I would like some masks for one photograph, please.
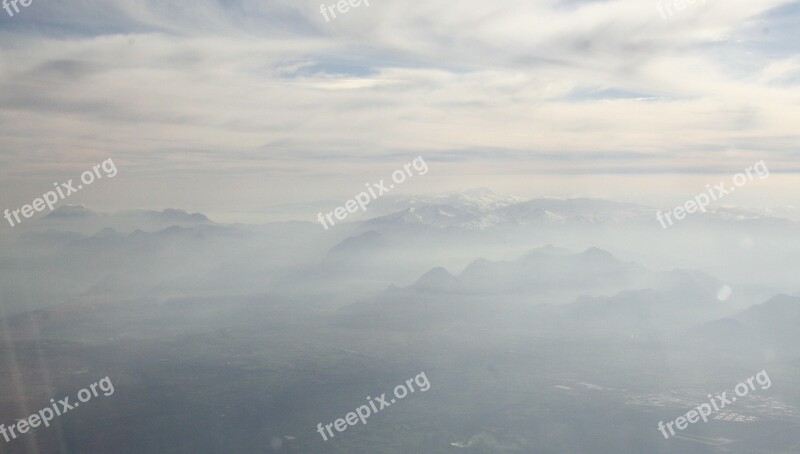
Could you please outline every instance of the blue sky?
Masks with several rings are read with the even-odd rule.
[[[698,192],[706,185],[764,158],[774,175],[761,188],[742,195],[742,203],[758,204],[762,199],[796,204],[800,110],[800,2],[708,0],[663,19],[656,0],[459,2],[374,0],[327,23],[320,13],[320,1],[35,1],[12,17],[0,12],[0,203],[15,208],[41,194],[55,181],[62,181],[111,156],[117,164],[120,177],[101,191],[83,191],[75,201],[107,209],[180,207],[214,213],[233,220],[271,205],[343,197],[421,154],[430,165],[432,174],[404,191],[438,191],[483,186],[524,196],[574,195],[653,200]]]

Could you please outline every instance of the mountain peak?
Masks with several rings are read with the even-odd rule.
[[[95,216],[98,214],[83,205],[62,205],[47,215],[45,218],[52,218],[56,219],[67,218],[86,218]]]
[[[526,256],[526,258],[533,256],[539,255],[558,256],[564,256],[573,254],[569,250],[555,246],[552,244],[548,244],[542,247],[536,248],[530,251]]]
[[[755,306],[750,309],[753,312],[757,312],[763,314],[771,314],[779,318],[789,316],[796,317],[800,316],[800,297],[795,297],[784,294],[778,294],[765,302]]]
[[[106,227],[92,235],[92,238],[98,239],[119,238],[123,237],[124,235],[118,231],[110,227]]]
[[[777,326],[786,323],[796,323],[800,316],[800,297],[793,297],[782,293],[771,298],[766,302],[751,307],[739,314],[736,318],[741,321],[761,323],[765,326]]]
[[[594,259],[617,260],[610,252],[600,249],[596,247],[590,247],[584,251],[581,255],[585,257]]]
[[[459,287],[462,282],[443,267],[437,267],[430,270],[420,277],[411,287],[418,290],[427,290],[450,291]]]
[[[379,233],[373,230],[369,230],[356,236],[346,238],[332,248],[329,252],[327,258],[332,259],[339,257],[342,258],[350,257],[351,254],[355,254],[377,250],[386,244],[385,238]]]
[[[167,219],[176,220],[185,220],[197,222],[210,222],[209,218],[203,214],[199,213],[189,213],[181,209],[177,209],[168,208],[159,213],[159,215]]]

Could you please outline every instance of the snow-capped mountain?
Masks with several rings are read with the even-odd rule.
[[[445,221],[442,225],[451,226],[458,225],[459,222],[472,222],[474,218],[479,218],[484,214],[493,210],[525,201],[518,197],[498,194],[486,188],[478,188],[460,192],[449,192],[441,194],[428,195],[402,196],[387,196],[379,199],[372,203],[369,208],[375,219],[392,216],[389,222],[412,223],[421,223],[426,225],[432,221],[437,221],[431,216],[440,215],[439,221]],[[428,210],[428,207],[439,207],[439,210]],[[453,217],[459,219],[447,221],[446,217]],[[467,220],[461,218],[461,216],[469,216]],[[404,214],[411,214],[405,218]]]
[[[25,227],[32,230],[43,229],[53,229],[68,230],[88,234],[92,234],[104,228],[112,228],[121,232],[132,232],[138,229],[151,232],[161,230],[173,226],[189,228],[204,225],[215,225],[209,218],[200,213],[191,213],[178,209],[166,209],[162,211],[148,210],[136,210],[108,213],[94,211],[82,205],[62,205],[42,218],[41,222],[29,224]]]
[[[658,211],[667,212],[671,207],[661,209],[630,203],[588,198],[565,198],[547,197],[524,201],[511,197],[504,197],[484,189],[453,195],[407,199],[397,205],[406,207],[390,214],[378,216],[363,222],[363,227],[369,229],[412,227],[424,227],[438,229],[454,228],[468,230],[483,230],[500,227],[527,226],[580,226],[595,225],[618,226],[641,226],[661,229],[656,217]],[[728,206],[708,207],[706,212],[693,213],[678,223],[682,225],[695,225],[699,223],[711,223],[738,224],[756,227],[787,229],[796,228],[800,224],[788,218],[778,217],[765,212]]]
[[[388,215],[375,218],[365,221],[364,225],[369,228],[412,226],[424,226],[436,228],[459,228],[471,230],[481,230],[493,227],[513,225],[547,225],[608,223],[613,224],[628,222],[653,222],[655,215],[654,209],[638,205],[601,200],[580,198],[576,199],[544,198],[522,202],[494,197],[492,193],[481,192],[473,198],[469,197],[463,200],[453,200],[451,204],[427,204],[422,200],[412,200],[410,208]]]

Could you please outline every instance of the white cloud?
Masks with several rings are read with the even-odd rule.
[[[3,137],[1,176],[10,178],[65,166],[81,167],[85,161],[106,155],[131,166],[144,178],[167,171],[203,173],[253,171],[278,172],[286,175],[359,172],[368,161],[380,162],[399,152],[502,149],[511,151],[490,167],[498,173],[518,171],[530,157],[553,172],[570,171],[569,166],[648,171],[675,167],[729,165],[715,153],[734,147],[747,151],[742,161],[757,155],[784,159],[798,137],[800,91],[787,89],[787,83],[797,82],[798,52],[778,59],[759,53],[760,66],[743,67],[728,56],[744,52],[742,43],[718,37],[731,36],[755,19],[770,24],[762,14],[788,1],[712,1],[664,21],[658,14],[655,2],[636,0],[571,3],[551,1],[457,2],[376,0],[328,23],[319,15],[319,2],[244,1],[229,5],[207,0],[189,6],[169,1],[119,2],[79,2],[69,6],[34,3],[35,9],[0,34],[0,133]],[[627,152],[626,160],[586,161],[586,153]],[[458,159],[492,162],[492,155],[463,153],[451,155]]]

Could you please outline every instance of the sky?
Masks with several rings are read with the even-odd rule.
[[[798,205],[800,111],[800,2],[779,0],[706,0],[677,11],[672,2],[643,0],[573,1],[371,0],[327,22],[319,8],[335,1],[234,0],[154,1],[146,0],[62,1],[34,0],[12,16],[0,9],[0,208],[16,208],[111,157],[120,174],[72,196],[69,201],[103,210],[183,208],[229,222],[270,219],[276,206],[324,200],[339,206],[368,183],[377,181],[416,157],[423,156],[431,171],[397,190],[421,193],[484,187],[519,196],[587,196],[673,205],[763,159],[772,175],[729,200],[742,205]]]

